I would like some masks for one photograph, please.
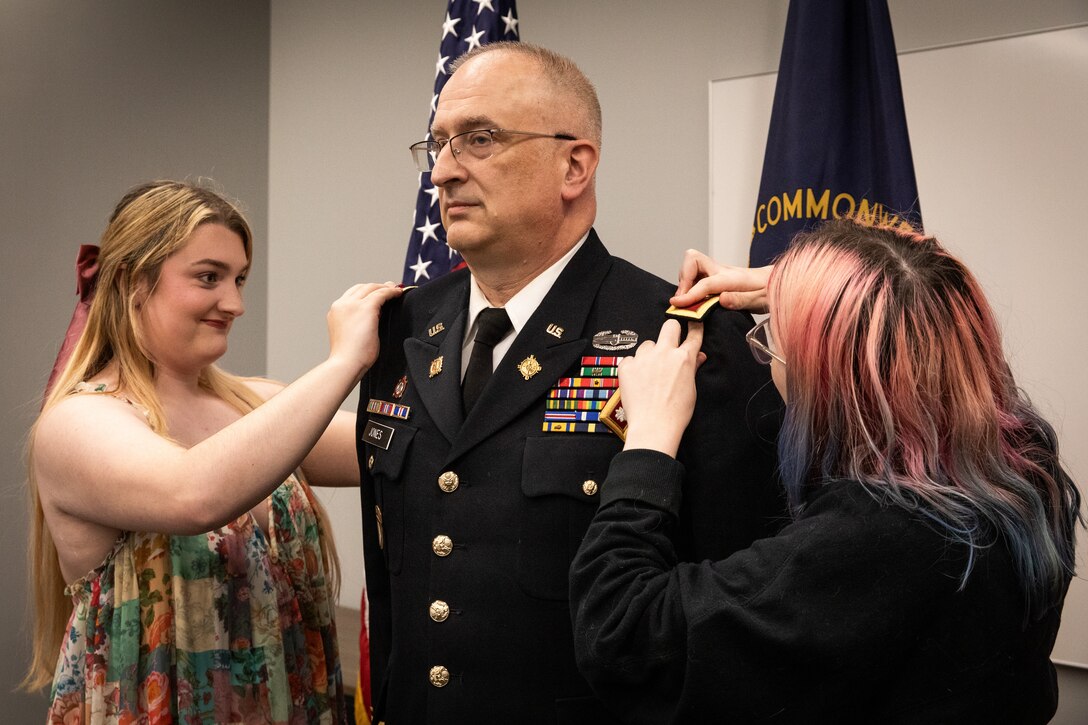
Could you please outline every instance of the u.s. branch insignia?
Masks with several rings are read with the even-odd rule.
[[[543,368],[537,360],[534,355],[530,355],[518,364],[517,367],[518,371],[522,374],[523,378],[527,381],[540,372]]]
[[[429,377],[433,378],[442,372],[443,366],[443,356],[440,356],[431,361],[429,371]]]

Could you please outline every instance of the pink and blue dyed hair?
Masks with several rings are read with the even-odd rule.
[[[802,509],[808,489],[834,479],[858,480],[876,497],[924,514],[953,540],[966,544],[971,551],[961,585],[971,574],[976,549],[1004,540],[1012,553],[1025,594],[1036,611],[1061,598],[1075,562],[1074,535],[1079,515],[1079,492],[1059,464],[1057,436],[1016,386],[1003,354],[999,327],[975,277],[934,239],[896,229],[872,227],[840,219],[798,236],[774,267],[769,287],[772,334],[787,362],[788,405],[779,444],[781,472],[792,508]]]

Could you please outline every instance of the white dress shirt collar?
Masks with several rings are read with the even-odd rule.
[[[504,305],[512,325],[512,332],[495,346],[493,354],[493,362],[495,367],[512,345],[515,338],[520,333],[569,262],[588,238],[588,231],[566,254],[538,275],[519,291]],[[465,336],[463,341],[461,373],[462,379],[467,367],[476,330],[476,319],[482,310],[492,306],[480,289],[474,277],[470,277],[469,305]]]

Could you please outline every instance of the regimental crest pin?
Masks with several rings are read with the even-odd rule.
[[[443,356],[440,356],[431,361],[429,371],[429,377],[432,378],[441,373],[443,368]]]
[[[519,363],[517,367],[518,371],[522,374],[524,380],[528,381],[543,369],[537,360],[534,355],[530,355]]]
[[[428,333],[429,337],[433,337],[439,333],[445,330],[444,323],[439,322],[428,329]]]
[[[552,323],[547,326],[547,333],[557,338],[561,338],[564,332],[564,328],[554,323]]]
[[[405,392],[408,381],[408,377],[405,375],[400,378],[396,384],[392,394],[393,399],[400,399]]]
[[[638,335],[634,331],[626,330],[622,330],[618,332],[614,332],[610,330],[597,332],[593,337],[592,344],[594,348],[611,351],[633,349],[638,342]]]

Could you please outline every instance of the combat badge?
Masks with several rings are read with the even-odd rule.
[[[517,367],[518,371],[522,374],[523,378],[527,381],[537,374],[543,369],[537,360],[534,355],[530,355],[518,364]]]
[[[597,332],[593,337],[592,344],[594,348],[611,351],[624,350],[634,348],[638,341],[638,334],[629,330],[623,330],[615,333],[610,330]]]
[[[719,295],[712,295],[697,303],[687,307],[679,308],[675,306],[671,306],[666,310],[666,314],[678,318],[692,319],[698,321],[702,319],[719,301]]]

